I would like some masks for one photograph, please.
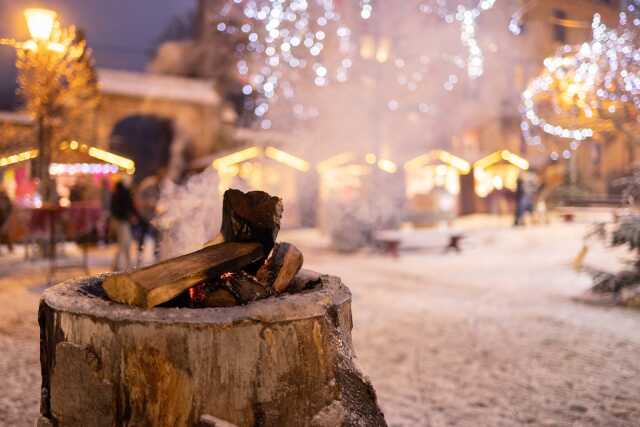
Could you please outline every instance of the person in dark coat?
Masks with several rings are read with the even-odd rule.
[[[7,223],[12,212],[13,206],[11,200],[6,192],[4,188],[0,188],[0,241],[5,241],[7,244],[10,251],[14,250],[11,242],[8,236],[8,230],[6,230]]]
[[[113,269],[114,271],[122,269],[126,270],[131,267],[131,262],[130,249],[132,241],[131,225],[137,222],[137,215],[130,190],[125,185],[121,180],[116,185],[111,198],[110,209],[112,224],[115,229],[117,237],[117,251],[114,260]]]
[[[523,225],[523,217],[525,209],[525,199],[526,193],[523,178],[519,176],[516,183],[515,198],[515,202],[516,204],[515,209],[514,226],[519,226]]]

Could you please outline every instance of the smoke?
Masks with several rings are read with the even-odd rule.
[[[157,209],[160,213],[154,222],[161,233],[161,257],[165,259],[194,251],[202,247],[204,243],[214,238],[220,228],[221,218],[221,200],[219,192],[219,181],[217,173],[213,168],[207,168],[204,172],[190,177],[184,185],[177,185],[169,181],[163,187]]]

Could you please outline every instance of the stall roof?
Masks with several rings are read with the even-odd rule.
[[[368,153],[363,156],[350,152],[342,152],[317,163],[316,168],[318,172],[323,173],[333,169],[352,164],[360,164],[365,163],[369,165],[376,165],[382,170],[393,175],[397,170],[397,165],[391,160],[383,158],[379,158],[373,153]]]
[[[208,105],[219,105],[221,101],[210,80],[188,78],[148,73],[99,68],[98,72],[99,87],[102,93],[133,96],[148,98],[166,99]]]
[[[271,146],[263,147],[253,146],[218,158],[211,163],[214,168],[218,170],[222,170],[239,163],[263,156],[271,159],[303,172],[308,171],[310,167],[308,161]]]
[[[462,174],[466,174],[470,172],[471,167],[469,162],[446,151],[437,149],[416,157],[406,162],[404,166],[406,170],[412,170],[429,164],[435,161],[439,161],[456,169]]]
[[[529,169],[529,162],[525,159],[513,153],[508,150],[499,150],[479,160],[474,163],[474,168],[484,169],[492,165],[500,162],[505,161],[523,170]]]
[[[116,166],[130,174],[133,174],[135,170],[135,164],[133,160],[127,158],[105,150],[79,143],[75,141],[61,143],[58,150],[55,150],[52,157],[53,163],[86,163],[97,160],[105,163],[109,163]],[[38,157],[39,153],[38,149],[31,147],[22,151],[0,156],[0,167],[8,166]]]

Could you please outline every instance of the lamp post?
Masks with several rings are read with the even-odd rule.
[[[69,47],[52,39],[54,32],[59,26],[58,15],[55,11],[41,8],[29,8],[24,11],[24,15],[30,36],[29,40],[21,42],[14,39],[0,38],[0,45],[9,45],[26,55],[44,55],[48,59],[42,62],[49,65],[49,69],[42,67],[34,71],[42,78],[43,86],[50,84],[56,68],[52,56],[65,56]],[[49,166],[51,162],[50,132],[48,131],[47,114],[49,97],[45,95],[39,103],[39,108],[31,111],[36,124],[38,157],[36,163],[36,176],[40,183],[40,195],[44,203],[53,203],[53,188],[49,171]]]
[[[36,176],[39,178],[41,198],[44,203],[54,203],[54,193],[49,171],[49,167],[51,163],[51,148],[44,109],[40,109],[37,113],[35,118],[37,129],[37,145],[39,152],[39,157],[37,160],[37,171]],[[56,12],[47,9],[31,8],[25,10],[24,14],[31,37],[30,43],[28,42],[32,50],[39,52],[47,51],[51,50],[49,45],[54,27],[58,25]]]

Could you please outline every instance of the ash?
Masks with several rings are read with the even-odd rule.
[[[462,254],[441,254],[441,248],[428,248],[434,242],[415,231],[411,239],[421,241],[425,249],[401,252],[399,260],[368,252],[347,255],[330,252],[314,231],[281,232],[280,237],[304,250],[307,268],[340,276],[353,292],[354,342],[360,365],[370,376],[390,426],[499,426],[529,425],[636,426],[640,411],[640,311],[584,305],[571,299],[591,286],[590,276],[575,273],[570,267],[574,256],[579,252],[588,224],[555,224],[515,230],[497,223],[488,228],[472,222],[459,224],[469,236]],[[36,313],[45,265],[26,265],[17,256],[0,258],[0,415],[0,426],[32,426],[38,410],[40,378]],[[612,271],[619,268],[619,253],[600,247],[592,247],[585,264]],[[93,272],[104,271],[110,260],[110,253],[92,254]]]

